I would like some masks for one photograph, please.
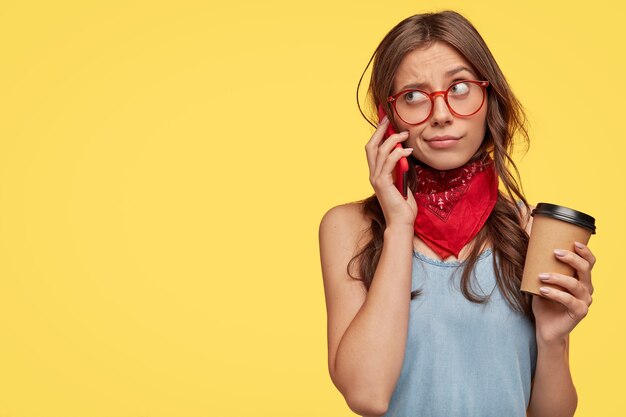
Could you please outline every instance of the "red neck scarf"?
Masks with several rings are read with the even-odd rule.
[[[449,170],[440,171],[424,165],[415,165],[417,177],[417,189],[414,193],[418,208],[418,212],[414,225],[415,232],[442,260],[453,254],[457,259],[461,249],[475,237],[485,223],[497,201],[498,191],[498,179],[493,161],[489,155],[485,153],[484,157],[471,161],[461,167]]]

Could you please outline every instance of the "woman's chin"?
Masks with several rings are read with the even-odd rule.
[[[432,168],[441,171],[454,169],[464,165],[467,161],[458,160],[454,159],[432,158],[417,158],[418,161],[422,163],[427,165]]]

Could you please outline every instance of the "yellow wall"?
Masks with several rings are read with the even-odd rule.
[[[356,83],[379,40],[400,20],[415,13],[452,7],[475,23],[530,116],[532,144],[525,157],[516,156],[529,202],[548,201],[576,208],[596,216],[598,231],[589,244],[599,260],[594,270],[594,305],[571,336],[571,368],[579,396],[578,416],[618,416],[624,413],[625,333],[623,257],[625,153],[624,6],[606,0],[587,3],[528,1],[511,4],[499,1],[404,1],[390,2],[318,0],[306,3],[288,1],[204,2],[5,2],[0,14],[0,417],[290,416],[353,416],[330,380],[326,366],[326,315],[317,241],[319,220],[328,208],[372,194],[363,147],[374,129],[362,120],[355,104]]]

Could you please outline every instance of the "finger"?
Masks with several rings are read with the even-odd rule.
[[[575,242],[575,249],[578,254],[590,263],[591,268],[592,270],[596,262],[596,258],[590,249],[584,244],[580,242]]]
[[[575,241],[575,249],[578,254],[588,262],[590,266],[590,271],[586,278],[581,278],[581,282],[585,283],[589,291],[590,295],[593,295],[594,289],[592,282],[591,276],[591,272],[596,262],[596,257],[588,247],[588,246],[580,242]]]
[[[378,151],[379,145],[383,138],[389,122],[388,118],[386,116],[383,120],[378,126],[368,142],[366,143],[365,148],[367,156],[370,172],[374,171],[376,158]]]
[[[589,299],[589,290],[583,286],[583,284],[576,278],[557,273],[540,273],[539,276],[540,281],[551,284],[557,285],[564,288],[569,291],[572,295],[579,299]]]
[[[410,148],[398,148],[393,150],[389,155],[386,161],[382,165],[380,171],[376,176],[372,185],[379,189],[387,189],[389,185],[393,184],[393,169],[398,162],[403,156],[407,156],[411,153],[412,149]]]
[[[379,150],[387,150],[390,152],[395,146],[398,142],[401,142],[407,139],[409,135],[409,131],[400,131],[402,132],[397,132],[389,136],[384,142],[379,145]]]
[[[550,299],[559,303],[566,307],[568,314],[576,323],[586,316],[588,312],[588,306],[583,301],[576,298],[571,294],[557,289],[544,287],[540,287],[540,291],[543,297]]]
[[[558,260],[568,264],[574,268],[577,272],[577,277],[588,284],[590,284],[591,280],[591,265],[589,261],[575,253],[568,250],[560,249],[556,249],[554,252],[555,256]]]
[[[392,135],[386,139],[384,143],[380,145],[376,159],[375,175],[379,175],[386,160],[390,154],[394,149],[398,143],[407,139],[409,134],[407,130],[406,132],[397,133]]]
[[[387,181],[390,179],[393,183],[393,170],[400,158],[408,156],[412,152],[413,148],[397,148],[392,151],[389,155],[387,159],[383,164],[380,172],[378,176],[379,180],[385,181],[380,185],[387,185]]]

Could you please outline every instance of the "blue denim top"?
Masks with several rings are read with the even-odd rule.
[[[487,249],[480,254],[470,281],[473,292],[481,296],[492,294],[486,304],[472,303],[464,297],[460,289],[460,280],[464,261],[440,261],[414,251],[412,273],[412,290],[422,288],[422,294],[410,302],[408,335],[402,369],[385,416],[412,417],[526,417],[526,410],[529,403],[531,383],[536,368],[537,350],[534,324],[522,314],[512,309],[497,287],[493,264],[494,257],[491,249]]]

